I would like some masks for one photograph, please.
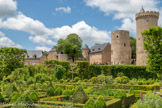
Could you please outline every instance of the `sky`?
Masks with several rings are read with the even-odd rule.
[[[146,11],[157,11],[160,13],[158,26],[162,26],[162,0],[0,0],[0,47],[13,47],[25,49],[30,50],[38,50],[49,51],[53,46],[57,44],[57,42],[60,38],[65,39],[68,34],[72,33],[76,33],[81,37],[83,41],[83,46],[85,43],[90,46],[96,43],[104,43],[111,42],[111,32],[117,30],[128,30],[130,33],[130,35],[136,38],[136,27],[135,14],[139,12],[142,7],[143,6]]]

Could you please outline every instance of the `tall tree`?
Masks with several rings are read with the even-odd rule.
[[[74,59],[81,56],[82,41],[82,40],[77,34],[71,33],[73,34],[69,34],[66,38],[65,40],[61,39],[58,41],[58,45],[56,49],[59,53],[60,51],[66,54],[68,54],[68,56],[72,58],[72,59],[74,63]]]
[[[132,59],[136,59],[136,38],[135,38],[131,36],[130,37],[130,41],[131,51],[131,55]]]
[[[24,66],[25,57],[26,53],[26,50],[22,49],[15,48],[11,48],[3,47],[4,48],[0,48],[0,60],[1,66],[0,66],[2,69],[2,73],[3,71],[4,75],[8,75],[14,70],[17,68],[20,68]]]
[[[155,73],[162,78],[162,27],[151,27],[147,30],[146,30],[142,33],[143,37],[143,42],[144,48],[147,52],[148,53],[147,57],[148,61],[147,59],[147,63],[146,67],[147,71]]]

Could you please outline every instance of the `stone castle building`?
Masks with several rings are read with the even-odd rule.
[[[45,54],[44,55],[43,51],[39,50],[36,50],[32,51],[27,51],[27,53],[25,59],[25,64],[29,64],[27,65],[32,64],[30,65],[42,64],[45,62],[43,61],[47,59],[47,58]]]
[[[145,30],[152,26],[158,26],[158,24],[159,12],[147,11],[146,11],[142,8],[139,13],[136,14],[136,65],[146,65],[147,57],[146,59],[147,54],[143,47],[143,40],[142,35],[141,33],[145,31],[143,30]]]
[[[115,65],[118,64],[131,64],[131,52],[130,41],[129,32],[124,30],[119,30],[111,32],[111,64]]]
[[[98,44],[97,43],[95,44],[89,49],[87,45],[85,44],[82,50],[83,59],[84,58],[86,58],[90,63],[91,64],[110,64],[111,60],[111,47],[110,43]]]

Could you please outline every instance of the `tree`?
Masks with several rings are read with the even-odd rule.
[[[131,51],[131,55],[132,59],[136,59],[136,39],[134,37],[130,36],[130,41]]]
[[[26,53],[26,50],[22,49],[15,48],[11,48],[3,47],[4,48],[0,48],[0,58],[1,68],[3,68],[3,71],[2,71],[5,75],[9,75],[11,72],[17,68],[25,67],[24,66],[25,57]]]
[[[57,79],[59,80],[63,78],[65,72],[65,68],[64,67],[60,65],[56,65],[54,69],[55,73],[56,74],[54,74]]]
[[[151,27],[147,30],[146,30],[142,33],[143,37],[143,41],[144,49],[146,50],[147,54],[147,62],[146,69],[147,71],[155,73],[162,78],[162,27]]]
[[[72,58],[72,59],[74,63],[74,59],[81,56],[82,41],[82,40],[77,34],[71,33],[73,34],[69,34],[66,38],[65,40],[61,39],[58,41],[58,45],[56,49],[58,53],[59,52],[62,51],[63,53],[68,54],[68,56]]]

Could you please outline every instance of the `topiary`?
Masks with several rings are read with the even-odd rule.
[[[118,98],[121,99],[126,97],[126,92],[124,91],[117,91],[116,93],[115,91],[114,98]]]
[[[115,80],[117,83],[122,83],[122,78],[120,77],[116,77]]]
[[[97,83],[97,77],[93,77],[89,80],[94,84]]]
[[[95,102],[93,98],[92,98],[88,99],[88,100],[83,107],[84,108],[95,108]]]
[[[62,79],[60,79],[59,82],[62,83],[65,81]]]
[[[54,93],[54,89],[55,88],[51,87],[47,90],[47,96],[54,96],[55,92]]]
[[[95,102],[95,108],[106,108],[106,103],[103,97],[99,96],[97,100]]]
[[[122,83],[125,84],[129,82],[129,78],[126,76],[122,76],[121,79],[122,79]]]
[[[32,92],[31,94],[30,92],[29,99],[34,103],[36,102],[40,99],[37,93],[36,92]]]
[[[103,84],[101,83],[105,82],[105,76],[104,75],[100,75],[98,76],[97,77],[97,81],[99,84]]]
[[[134,88],[132,87],[130,88],[128,93],[131,94],[135,94]]]
[[[69,90],[64,90],[62,94],[65,95],[70,96],[71,95],[71,91]]]
[[[58,96],[56,95],[61,95],[62,94],[62,90],[59,86],[54,92],[54,95]]]
[[[77,82],[81,79],[79,77],[75,77],[74,80],[76,82]]]
[[[105,82],[108,84],[112,84],[113,82],[113,77],[111,76],[105,76]]]
[[[0,92],[0,102],[5,102],[4,98]]]

